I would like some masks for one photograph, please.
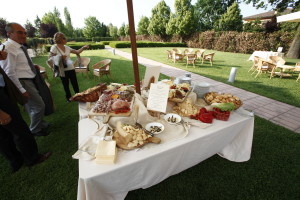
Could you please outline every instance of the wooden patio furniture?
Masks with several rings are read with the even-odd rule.
[[[204,49],[199,49],[201,50],[196,50],[195,52],[197,56],[197,59],[202,60],[204,53],[206,50]]]
[[[188,54],[186,55],[186,59],[187,63],[186,66],[187,68],[188,64],[193,64],[193,65],[195,69],[195,64],[197,57],[197,55],[195,54]]]
[[[167,52],[167,59],[172,59],[172,51],[168,50],[166,50]]]
[[[215,54],[216,53],[208,53],[210,54],[203,55],[202,61],[202,65],[206,59],[207,60],[210,61],[211,67],[213,63],[213,58]]]
[[[104,60],[103,60],[97,63],[92,66],[93,71],[93,75],[99,77],[100,80],[102,76],[106,75],[108,77],[109,74],[111,77],[110,69],[111,63],[111,59],[106,59]]]
[[[172,58],[173,56],[173,62],[176,63],[176,61],[183,61],[184,57],[185,56],[179,53],[173,52]]]
[[[89,74],[90,70],[89,67],[90,61],[91,59],[87,57],[80,57],[80,67],[79,65],[79,61],[78,59],[76,60],[75,61],[73,65],[74,65],[75,71],[77,73],[86,73],[87,77],[88,78],[89,78]]]

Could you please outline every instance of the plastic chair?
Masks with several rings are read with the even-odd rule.
[[[103,60],[97,63],[92,66],[93,71],[93,75],[99,77],[100,80],[102,76],[105,75],[108,77],[109,74],[111,76],[110,72],[111,60],[112,59],[106,59],[104,60]]]
[[[80,65],[79,67],[79,63],[78,59],[76,60],[75,61],[73,65],[74,65],[75,71],[77,73],[86,73],[86,74],[89,79],[89,73],[90,71],[89,66],[90,62],[90,58],[86,57],[80,57]]]

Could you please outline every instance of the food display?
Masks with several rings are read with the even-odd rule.
[[[222,93],[222,94],[215,92],[208,92],[210,93],[206,93],[204,96],[205,101],[209,104],[216,103],[227,103],[231,102],[235,105],[235,109],[237,109],[242,105],[242,101],[237,97],[231,94],[227,93]]]
[[[194,105],[193,106],[192,100],[191,98],[187,98],[184,102],[181,103],[177,103],[177,105],[173,107],[173,111],[180,115],[181,116],[185,117],[189,117],[191,115],[195,115],[199,110],[199,108]]]
[[[127,124],[123,124],[120,120],[119,122],[118,120],[116,128],[116,132],[114,134],[114,139],[116,140],[117,146],[123,149],[129,150],[139,148],[146,144],[150,142],[155,143],[160,143],[160,138],[153,137],[150,135],[146,134],[142,128],[139,128],[135,126]]]
[[[96,102],[99,98],[102,92],[107,89],[107,85],[105,83],[101,83],[96,86],[88,89],[80,93],[76,93],[73,97],[70,98],[71,101],[90,102]]]
[[[172,124],[176,124],[180,122],[181,121],[181,117],[177,114],[169,113],[170,114],[166,114],[164,117],[164,118],[168,123]]]
[[[105,91],[104,90],[102,94],[94,106],[91,111],[91,114],[97,114],[101,115],[108,114],[113,114],[117,115],[120,114],[125,114],[129,115],[130,113],[133,102],[134,93],[134,89],[132,87],[123,85],[109,85]]]
[[[189,83],[174,84],[172,81],[166,81],[168,82],[164,82],[170,86],[169,95],[169,100],[175,102],[183,102],[188,95],[190,93],[192,89]]]
[[[191,115],[190,118],[193,119],[198,120],[204,123],[212,123],[214,118],[214,116],[213,111],[210,111],[203,107],[204,108],[202,108],[198,111],[200,112],[194,115]]]
[[[162,132],[163,132],[164,128],[164,125],[160,123],[156,122],[150,122],[152,123],[148,123],[145,128],[151,133],[154,134],[158,134]]]

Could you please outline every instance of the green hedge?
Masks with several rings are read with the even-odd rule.
[[[284,32],[264,33],[237,32],[232,31],[224,32],[207,31],[200,33],[199,38],[200,47],[206,49],[212,49],[225,52],[246,53],[252,53],[255,51],[277,51],[277,47],[283,47],[283,51],[287,51],[290,45],[294,38],[295,33]]]
[[[92,40],[93,42],[108,41],[112,41],[116,39],[112,37],[93,37]]]
[[[137,41],[137,47],[184,47],[188,46],[184,43],[176,43],[158,42],[149,42]],[[119,42],[111,42],[109,43],[110,47],[115,48],[127,48],[131,47],[131,42],[129,41],[121,41]]]
[[[106,46],[102,43],[86,43],[80,42],[76,43],[72,42],[70,43],[68,43],[67,46],[72,47],[70,48],[75,49],[77,50],[81,48],[81,47],[85,45],[89,45],[90,46],[89,50],[100,49],[104,49],[105,47]],[[52,45],[45,45],[45,48],[46,52],[49,52]]]

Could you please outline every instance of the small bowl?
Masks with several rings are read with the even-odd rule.
[[[145,127],[145,129],[154,134],[158,134],[164,131],[164,125],[160,123],[156,122],[150,122],[152,123],[148,123]],[[160,131],[155,131],[154,132],[153,127],[159,127],[160,129]]]
[[[169,113],[165,115],[164,118],[168,123],[172,124],[176,124],[180,122],[181,120],[181,116],[180,116],[177,114],[171,113]]]

